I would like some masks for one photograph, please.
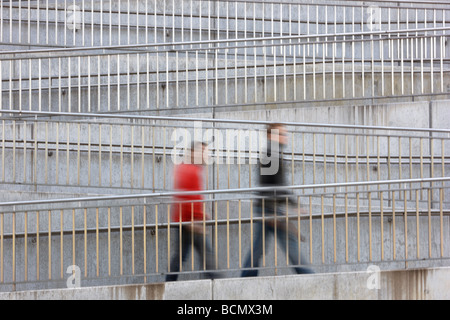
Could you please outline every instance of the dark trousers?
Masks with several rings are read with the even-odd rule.
[[[180,267],[180,253],[181,257],[182,267],[185,263],[192,246],[199,254],[203,265],[204,262],[206,270],[205,273],[208,278],[212,279],[218,276],[211,270],[214,270],[214,258],[211,245],[210,244],[209,237],[200,233],[195,233],[184,227],[182,227],[181,234],[181,247],[180,249],[179,228],[176,229],[176,241],[175,250],[171,260],[170,267],[170,272],[181,272]],[[176,281],[178,278],[178,273],[170,273],[166,275],[166,281]]]
[[[264,223],[264,236],[265,244],[263,241],[263,223],[259,222],[255,223],[254,227],[253,250],[253,266],[251,252],[248,255],[244,263],[244,269],[241,275],[243,277],[253,277],[258,275],[258,269],[250,269],[253,268],[258,268],[263,252],[263,246],[267,247],[267,243],[271,236],[275,234],[275,227],[270,223],[270,219]],[[278,242],[282,247],[284,251],[288,248],[289,259],[291,264],[294,266],[294,270],[299,274],[306,274],[315,273],[309,268],[305,267],[301,267],[298,265],[306,265],[307,261],[303,254],[299,257],[298,250],[298,241],[297,236],[283,228],[284,227],[277,226],[276,233]],[[261,209],[257,207],[257,211],[261,211]],[[288,236],[288,241],[286,241],[286,236]]]

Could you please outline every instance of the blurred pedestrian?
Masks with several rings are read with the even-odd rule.
[[[306,265],[307,261],[302,254],[299,258],[297,232],[294,225],[286,222],[286,202],[290,205],[296,205],[296,197],[286,190],[276,189],[285,185],[285,176],[283,172],[283,165],[281,149],[287,144],[287,138],[286,129],[283,124],[276,123],[268,124],[267,131],[267,147],[264,153],[261,153],[260,160],[259,181],[261,187],[272,187],[273,190],[264,191],[259,193],[259,199],[255,207],[255,212],[261,216],[264,212],[264,217],[263,221],[257,221],[254,226],[253,245],[253,262],[251,251],[248,255],[244,263],[244,269],[241,275],[243,277],[257,276],[259,263],[263,253],[263,246],[267,247],[267,242],[272,234],[276,234],[278,242],[289,255],[289,259],[295,270],[298,274],[313,273],[311,269],[302,265]]]
[[[172,213],[172,221],[179,224],[180,229],[176,231],[175,249],[170,264],[170,272],[177,272],[166,274],[166,281],[176,281],[178,277],[178,272],[182,271],[182,265],[180,267],[180,256],[182,264],[186,261],[189,252],[191,248],[196,249],[205,265],[206,273],[207,277],[214,278],[216,274],[211,271],[215,269],[212,249],[208,236],[204,227],[204,222],[210,219],[209,215],[204,211],[203,195],[192,193],[192,191],[203,191],[203,173],[207,155],[207,145],[202,142],[193,142],[187,154],[185,161],[175,167],[174,180],[174,189],[181,192],[174,197],[174,202]],[[188,194],[182,194],[182,192],[191,192]]]

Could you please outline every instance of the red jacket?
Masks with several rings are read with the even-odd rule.
[[[180,222],[180,213],[182,222],[189,221],[196,220],[204,220],[204,203],[200,201],[198,202],[188,202],[191,200],[202,200],[204,196],[197,194],[192,195],[185,195],[175,196],[176,203],[174,204],[172,212],[172,221],[176,222]],[[203,191],[202,182],[202,173],[203,169],[202,166],[191,164],[181,164],[175,167],[175,172],[174,189],[177,191]]]

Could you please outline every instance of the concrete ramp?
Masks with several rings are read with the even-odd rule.
[[[296,275],[248,278],[238,278],[207,280],[185,281],[136,285],[93,287],[84,287],[73,289],[61,289],[0,293],[0,300],[73,300],[77,299],[96,300],[287,300],[291,299],[298,300],[314,299],[323,300],[398,300],[450,300],[450,268],[438,268],[385,271],[380,271],[375,267],[366,272],[356,272],[334,273],[307,275]]]

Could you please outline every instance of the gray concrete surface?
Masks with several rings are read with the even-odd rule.
[[[218,279],[214,280],[184,281],[166,283],[95,287],[84,287],[71,289],[39,290],[35,291],[0,293],[0,300],[75,300],[79,299],[98,300],[241,300],[305,300],[310,299],[331,300],[450,300],[450,268],[431,268],[429,269],[415,269],[391,271],[375,271],[339,273],[304,275],[291,275],[270,277]]]

